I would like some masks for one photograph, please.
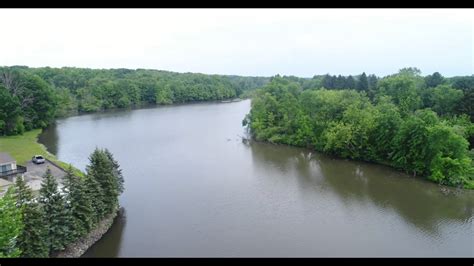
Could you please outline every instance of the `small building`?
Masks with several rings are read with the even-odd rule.
[[[18,175],[22,175],[27,171],[26,167],[19,165],[18,166],[16,162],[9,154],[2,152],[0,152],[0,177],[3,178],[12,179]]]

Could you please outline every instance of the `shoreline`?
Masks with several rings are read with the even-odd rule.
[[[454,194],[454,195],[460,191],[474,191],[474,189],[467,188],[463,187],[457,187],[441,184],[439,184],[428,179],[424,176],[414,176],[405,171],[392,166],[392,165],[383,162],[367,161],[359,159],[346,158],[340,157],[336,155],[327,154],[323,152],[307,147],[297,146],[283,143],[271,142],[266,140],[260,141],[255,139],[251,134],[249,138],[241,138],[244,140],[251,146],[251,142],[275,146],[282,146],[294,148],[302,149],[306,150],[310,152],[318,153],[334,160],[343,160],[368,164],[372,165],[385,167],[394,171],[404,174],[409,178],[414,178],[422,182],[426,182],[428,184],[433,184],[438,186],[443,194],[447,195]]]
[[[73,169],[74,175],[83,176],[86,174],[72,165],[72,164],[61,161],[53,154],[49,152],[43,144],[39,142],[39,135],[44,131],[41,129],[36,129],[26,132],[22,135],[8,136],[4,136],[0,137],[0,150],[11,154],[16,161],[21,164],[25,164],[31,154],[43,154],[46,160],[57,167],[64,170],[71,165]],[[77,258],[82,256],[83,254],[106,234],[115,222],[115,218],[123,214],[123,209],[119,206],[116,211],[113,212],[107,216],[101,221],[85,236],[70,244],[62,251],[53,253],[49,258]],[[0,188],[0,192],[5,189],[14,184],[11,184]]]
[[[21,135],[5,136],[0,136],[0,151],[8,153],[16,160],[18,165],[24,165],[31,160],[31,156],[37,154],[42,154],[45,158],[64,169],[67,169],[71,165],[76,175],[84,176],[84,173],[78,169],[71,163],[64,162],[59,160],[54,154],[50,153],[46,147],[41,143],[39,141],[39,137],[42,133],[44,129],[33,129],[33,130],[25,132]]]
[[[101,221],[99,222],[97,226],[93,229],[85,236],[70,244],[62,251],[60,251],[49,257],[52,258],[79,258],[83,255],[110,230],[114,223],[116,218],[123,214],[123,208],[119,207],[117,210],[110,214]]]
[[[178,106],[199,104],[214,103],[218,104],[221,103],[229,103],[238,102],[246,100],[251,98],[242,98],[237,97],[233,98],[227,98],[219,100],[218,99],[212,100],[197,100],[182,102],[175,102],[168,104],[150,103],[121,108],[117,107],[108,109],[102,109],[95,111],[86,112],[84,111],[80,112],[80,111],[68,113],[68,114],[56,117],[50,124],[53,124],[60,120],[72,117],[88,115],[95,114],[109,113],[125,111],[129,111],[145,109],[150,109],[162,107],[169,107]]]

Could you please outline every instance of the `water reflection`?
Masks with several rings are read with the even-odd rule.
[[[38,141],[44,145],[45,145],[47,151],[51,153],[56,155],[58,153],[59,135],[57,131],[57,123],[50,124],[47,128],[43,129],[43,133],[38,136]]]
[[[126,214],[125,209],[122,209],[115,219],[114,223],[108,232],[94,245],[81,257],[118,257],[120,250],[122,241],[122,237],[126,224]],[[102,244],[107,242],[107,245]]]
[[[284,173],[284,178],[295,178],[302,196],[308,198],[324,195],[330,193],[342,202],[348,208],[355,203],[375,205],[383,210],[393,210],[406,221],[428,234],[438,238],[438,229],[440,225],[454,221],[462,223],[469,223],[473,213],[473,205],[474,199],[472,191],[463,191],[459,194],[444,195],[438,186],[427,181],[411,177],[387,167],[368,163],[337,159],[302,149],[254,142],[251,146],[252,155],[255,162],[265,162],[266,167],[272,167]],[[266,178],[281,178],[281,175],[273,175]]]

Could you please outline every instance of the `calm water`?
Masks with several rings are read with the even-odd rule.
[[[377,165],[334,159],[307,150],[259,143],[245,144],[240,137],[245,134],[240,122],[251,106],[249,100],[235,103],[185,105],[77,116],[61,120],[41,136],[41,141],[62,160],[84,169],[89,155],[96,146],[109,148],[121,164],[126,182],[126,190],[119,200],[125,211],[106,235],[86,253],[86,257],[251,256],[457,256],[474,257],[473,221],[474,194],[471,190],[445,196],[438,186]]]

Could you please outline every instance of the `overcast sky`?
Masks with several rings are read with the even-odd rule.
[[[396,72],[403,67],[413,66],[421,69],[423,75],[438,71],[446,76],[474,74],[474,10],[448,9],[444,10],[428,9],[226,9],[43,9],[30,10],[0,9],[1,36],[0,47],[0,65],[26,65],[32,67],[48,66],[55,67],[69,66],[95,68],[145,68],[184,72],[196,72],[214,74],[230,74],[260,76],[271,76],[277,74],[310,77],[316,74],[358,74],[362,72],[384,75]]]

